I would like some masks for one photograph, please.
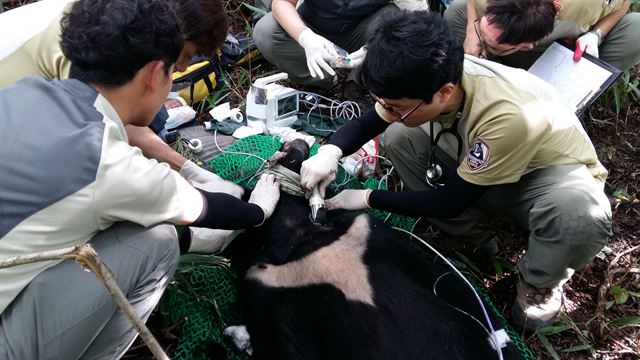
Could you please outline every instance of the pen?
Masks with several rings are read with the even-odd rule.
[[[586,50],[588,46],[589,45],[585,45],[584,49],[580,47],[578,42],[576,42],[576,45],[575,50],[573,56],[573,60],[576,62],[580,60]]]

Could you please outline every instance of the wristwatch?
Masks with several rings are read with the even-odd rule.
[[[601,45],[603,41],[603,37],[604,37],[603,33],[600,28],[595,28],[590,31],[595,34],[598,38],[598,45]]]

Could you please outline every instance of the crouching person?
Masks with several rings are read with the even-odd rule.
[[[231,195],[234,185],[220,179],[216,186],[199,189],[164,164],[145,158],[139,149],[128,145],[125,125],[147,126],[162,105],[171,87],[171,74],[183,44],[180,24],[171,1],[164,0],[79,0],[62,19],[62,50],[71,63],[70,79],[48,81],[41,78],[28,78],[0,91],[0,143],[4,144],[0,158],[0,259],[74,246],[89,241],[111,269],[118,284],[139,316],[146,321],[175,270],[180,252],[210,250],[209,238],[200,231],[192,232],[188,226],[229,230],[259,225],[272,214],[279,197],[278,183],[271,177],[262,177],[247,203]],[[46,261],[0,269],[0,359],[113,359],[122,356],[136,336],[136,332],[97,279],[71,262]]]
[[[490,254],[498,251],[486,226],[488,217],[504,217],[529,230],[528,249],[518,262],[520,277],[513,309],[513,321],[519,327],[531,330],[552,324],[561,306],[562,286],[576,270],[588,263],[603,248],[611,231],[611,208],[603,190],[607,172],[598,160],[595,149],[575,115],[567,106],[559,102],[557,92],[547,84],[529,73],[463,54],[461,46],[440,17],[424,13],[399,13],[384,20],[367,45],[368,52],[362,70],[366,84],[376,102],[375,109],[340,128],[319,151],[302,165],[301,184],[308,189],[319,183],[321,191],[334,179],[337,163],[342,155],[350,154],[375,135],[384,132],[386,151],[408,191],[346,190],[326,201],[327,209],[359,209],[370,207],[406,215],[424,217],[450,236],[450,241],[462,243],[473,252]]]

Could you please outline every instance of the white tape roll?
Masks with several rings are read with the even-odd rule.
[[[188,141],[188,146],[191,150],[192,152],[196,154],[201,152],[203,148],[202,141],[199,139],[193,139]]]
[[[237,123],[241,123],[244,119],[242,114],[239,108],[235,108],[230,110],[229,115],[230,120],[231,120]]]

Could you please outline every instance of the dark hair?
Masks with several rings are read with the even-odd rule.
[[[488,22],[502,31],[501,35],[496,39],[498,43],[515,45],[523,43],[532,43],[541,39],[551,33],[554,27],[555,19],[557,12],[553,4],[552,0],[492,0],[488,2],[484,15]]]
[[[447,83],[457,84],[461,78],[464,53],[459,40],[450,32],[446,22],[439,14],[420,11],[411,12],[404,10],[399,10],[382,20],[380,25],[370,36],[367,46],[367,54],[362,67],[363,80],[370,91],[380,97],[393,99],[406,98],[421,99],[430,104],[434,94]]]
[[[86,82],[93,82],[105,85],[118,86],[129,82],[142,67],[151,61],[160,60],[165,63],[165,70],[168,75],[172,64],[177,60],[183,45],[181,25],[175,11],[174,1],[164,0],[78,0],[61,19],[61,45],[63,53],[71,61],[70,77]]]
[[[213,51],[222,45],[228,31],[229,22],[222,0],[176,0],[178,5],[177,12],[184,25],[184,39],[188,41],[192,41],[198,44],[200,50],[207,56],[212,55]]]

